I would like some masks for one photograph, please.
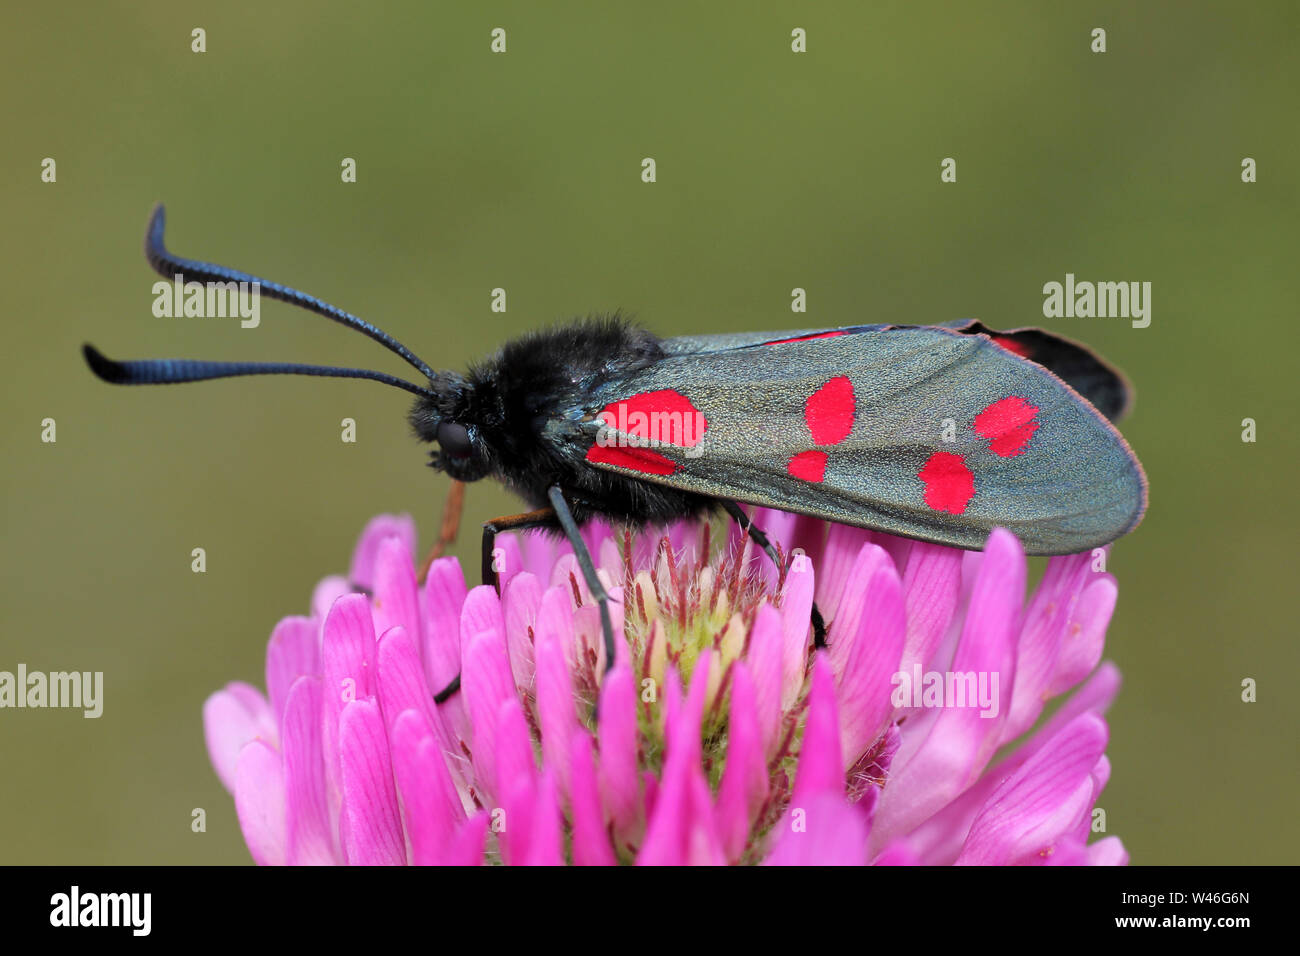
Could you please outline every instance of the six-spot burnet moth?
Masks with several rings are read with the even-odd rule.
[[[724,508],[774,560],[776,552],[738,503],[774,508],[959,548],[979,549],[996,525],[1013,531],[1031,554],[1075,554],[1113,541],[1137,525],[1146,504],[1146,482],[1140,464],[1112,423],[1125,412],[1130,395],[1123,377],[1084,347],[1038,329],[996,332],[970,320],[935,326],[863,325],[797,331],[659,338],[617,315],[574,322],[518,338],[468,373],[436,372],[395,339],[359,318],[297,290],[224,267],[174,256],[163,246],[164,214],[160,204],[152,215],[144,244],[148,261],[162,276],[190,281],[258,283],[261,294],[297,305],[359,331],[398,354],[423,375],[423,385],[371,370],[292,364],[178,360],[112,361],[87,344],[84,355],[96,376],[113,384],[167,384],[247,375],[292,374],[372,379],[416,394],[410,420],[419,439],[436,445],[429,464],[461,483],[496,477],[536,510],[486,523],[483,544],[484,583],[496,580],[491,565],[493,535],[507,529],[560,529],[570,540],[587,585],[600,605],[608,667],[615,659],[607,596],[577,528],[595,516],[630,525],[659,524]],[[817,642],[822,643],[822,624],[814,611]]]

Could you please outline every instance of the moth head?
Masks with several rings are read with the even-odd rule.
[[[435,395],[417,400],[410,414],[410,421],[418,438],[435,446],[430,453],[430,466],[459,481],[470,482],[486,477],[490,471],[490,456],[480,424],[475,418],[465,381],[452,373],[443,373],[429,383]]]

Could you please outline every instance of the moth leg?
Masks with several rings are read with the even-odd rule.
[[[778,570],[782,569],[782,564],[774,546],[764,532],[758,528],[736,502],[728,500],[720,500],[721,507],[735,520],[754,543],[765,552]],[[811,621],[814,633],[814,644],[818,649],[827,647],[824,618],[814,601],[811,611]]]
[[[436,704],[441,704],[451,698],[455,693],[459,691],[461,684],[461,675],[459,671],[454,678],[440,691],[434,695],[433,699]]]
[[[483,524],[481,560],[481,584],[494,586],[499,592],[498,575],[495,565],[495,538],[497,534],[508,531],[556,527],[556,512],[550,508],[543,508],[535,511],[495,518]]]
[[[465,483],[453,479],[450,484],[442,516],[438,537],[430,551],[423,561],[418,571],[417,580],[422,584],[426,579],[431,564],[445,553],[447,547],[455,541],[458,534],[464,501]]]
[[[556,485],[549,488],[548,495],[554,514],[574,550],[575,557],[589,590],[599,606],[606,658],[605,668],[606,674],[613,668],[615,661],[615,641],[609,607],[609,596],[600,580],[590,553],[581,535],[560,487]]]
[[[551,508],[545,508],[536,511],[496,518],[484,523],[482,541],[482,564],[481,571],[483,584],[498,587],[497,573],[494,567],[494,549],[496,534],[506,531],[556,526],[556,514]],[[434,695],[435,703],[440,704],[446,701],[460,689],[461,677],[459,672],[445,687]]]

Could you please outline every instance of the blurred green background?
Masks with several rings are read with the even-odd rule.
[[[105,716],[54,710],[0,711],[0,862],[247,862],[231,803],[207,763],[199,714],[205,696],[233,678],[262,684],[264,643],[278,617],[304,611],[317,578],[344,569],[359,528],[378,511],[410,511],[430,541],[446,488],[407,433],[407,396],[367,383],[262,378],[160,391],[112,389],[92,379],[77,351],[90,340],[115,357],[178,356],[355,364],[406,374],[400,359],[325,320],[265,300],[258,330],[228,319],[157,319],[140,237],[153,202],[166,200],[171,248],[295,284],[375,321],[438,366],[460,368],[522,330],[573,314],[624,307],[662,335],[877,321],[924,323],[975,315],[996,328],[1038,323],[1089,342],[1128,372],[1140,394],[1125,431],[1152,480],[1149,516],[1111,555],[1121,594],[1107,649],[1127,680],[1111,716],[1113,777],[1100,803],[1137,863],[1281,863],[1298,861],[1295,545],[1295,323],[1300,6],[1278,3],[848,3],[791,9],[781,4],[425,4],[155,2],[18,6],[7,11],[0,69],[6,131],[0,157],[3,228],[3,532],[0,669],[105,671]],[[1069,271],[1081,279],[1152,281],[1153,323],[1143,330],[1116,319],[1042,319],[1042,286]],[[475,522],[515,508],[498,487],[471,487],[460,556],[476,551]],[[791,316],[790,289],[808,289],[809,315]],[[489,53],[491,28],[507,29],[508,53]],[[507,288],[509,312],[489,311],[490,289]],[[1260,681],[1258,703],[1240,702],[1242,678]],[[341,418],[357,419],[358,443],[340,442]],[[790,52],[792,28],[807,29],[808,53]],[[940,183],[942,158],[957,159],[958,182]],[[40,182],[42,158],[57,159],[57,184]],[[358,182],[340,182],[342,158],[358,160]],[[193,547],[207,549],[207,574],[190,572]],[[193,807],[208,810],[207,833],[190,832]],[[1107,53],[1090,52],[1092,28],[1107,29]],[[57,444],[40,442],[43,418],[57,419]],[[1244,417],[1258,420],[1258,443],[1240,441]],[[1241,160],[1258,161],[1258,183],[1242,184]],[[190,52],[192,28],[207,30],[207,53]],[[640,182],[645,156],[657,160],[657,183]]]

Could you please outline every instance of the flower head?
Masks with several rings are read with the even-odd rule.
[[[1116,837],[1088,844],[1096,800],[1108,777],[1104,712],[1118,689],[1118,671],[1099,661],[1117,587],[1093,554],[1054,558],[1026,606],[1024,554],[1013,535],[996,530],[980,555],[769,511],[755,519],[792,559],[782,572],[736,534],[711,548],[711,526],[691,521],[639,535],[595,523],[583,532],[611,598],[617,658],[607,667],[599,613],[567,544],[539,533],[498,538],[499,589],[467,586],[457,560],[441,558],[416,582],[414,524],[406,517],[378,516],[363,531],[347,578],[328,577],[315,589],[309,616],[284,618],[271,633],[264,694],[248,684],[231,683],[206,701],[203,720],[211,762],[234,799],[246,842],[257,863],[446,864],[907,864],[1124,863],[1128,857]],[[813,602],[827,621],[827,649],[813,647]],[[1075,693],[1040,726],[1044,702],[1073,689]],[[461,690],[439,705],[433,696],[459,673]]]

